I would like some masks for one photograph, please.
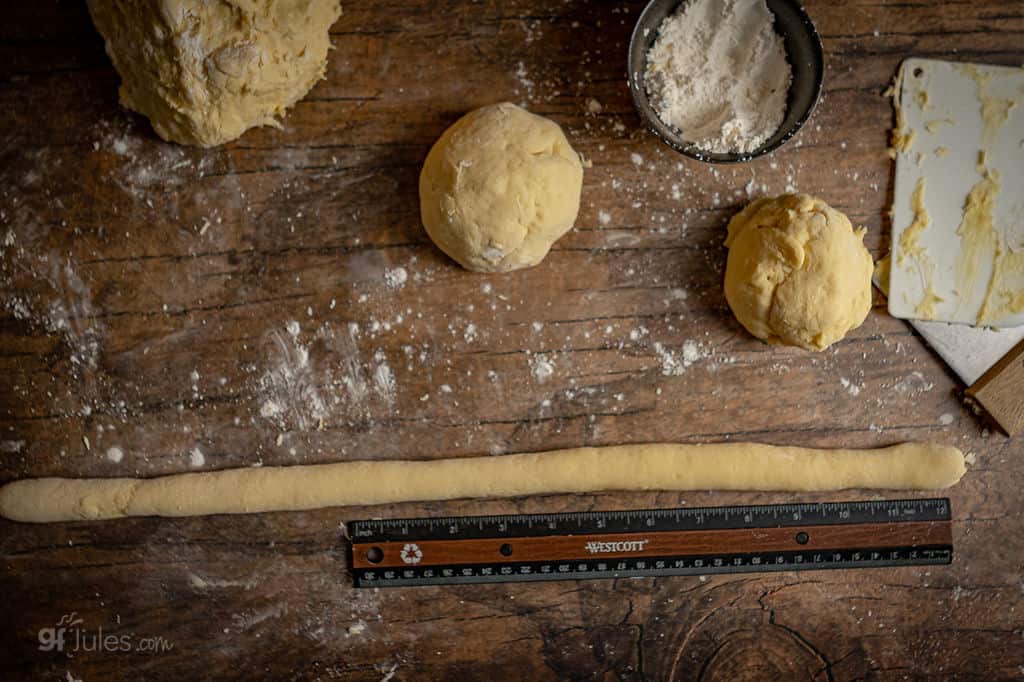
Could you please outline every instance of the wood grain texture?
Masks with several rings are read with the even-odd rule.
[[[260,129],[213,151],[168,146],[116,103],[118,80],[80,3],[43,0],[5,8],[0,44],[0,480],[46,475],[150,475],[248,465],[470,455],[646,441],[756,440],[807,446],[871,447],[912,439],[951,443],[975,454],[968,475],[951,491],[957,559],[951,567],[387,590],[352,590],[340,525],[345,519],[792,501],[788,495],[693,493],[564,495],[504,501],[467,501],[201,519],[132,519],[102,524],[0,525],[0,585],[9,607],[0,627],[0,674],[9,679],[203,679],[433,679],[1012,679],[1024,671],[1022,588],[1024,445],[985,431],[955,398],[956,380],[905,324],[886,315],[880,301],[863,326],[822,355],[766,346],[750,338],[732,318],[721,295],[724,223],[752,195],[795,189],[816,193],[869,229],[867,243],[876,256],[885,249],[892,166],[884,151],[892,108],[881,95],[901,59],[912,54],[1018,65],[1024,60],[1024,12],[1019,2],[807,2],[827,51],[825,96],[805,129],[777,154],[740,166],[714,168],[677,156],[640,127],[625,84],[626,41],[643,2],[528,1],[348,3],[335,27],[327,78],[290,112],[281,129]],[[506,275],[467,274],[433,248],[419,224],[415,180],[428,148],[445,127],[470,108],[508,98],[555,119],[588,160],[580,219],[539,268]],[[75,612],[84,631],[166,638],[174,648],[159,652],[41,651],[38,632]],[[684,368],[680,360],[687,343],[700,359]],[[385,275],[398,267],[408,274],[403,285]],[[801,502],[852,497],[800,495]]]
[[[1024,340],[1012,349],[966,390],[966,395],[980,406],[1003,432],[1013,437],[1024,431],[1024,373]]]

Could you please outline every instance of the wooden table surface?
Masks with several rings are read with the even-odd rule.
[[[586,510],[858,498],[866,491],[827,495],[679,493],[563,495],[518,499],[396,505],[246,516],[33,525],[0,522],[0,585],[7,612],[0,626],[0,672],[7,679],[471,679],[1007,679],[1024,677],[1023,442],[990,433],[957,400],[958,381],[904,322],[887,317],[880,299],[864,325],[824,354],[766,346],[744,333],[721,296],[724,224],[752,196],[796,190],[818,194],[868,229],[867,243],[876,257],[885,250],[892,164],[885,151],[892,111],[882,93],[902,58],[913,55],[1019,65],[1024,59],[1024,3],[1015,2],[808,2],[828,57],[824,97],[800,136],[768,159],[718,168],[681,158],[642,129],[625,85],[625,47],[642,2],[519,1],[344,3],[326,76],[277,128],[252,130],[236,142],[209,151],[166,144],[117,103],[118,80],[81,2],[43,0],[9,7],[0,35],[0,481],[33,476],[143,476],[240,466],[475,455],[630,442],[751,440],[812,446],[872,447],[916,438],[954,444],[972,453],[968,474],[952,491],[956,561],[947,567],[371,590],[351,589],[341,522],[366,517]],[[504,275],[468,274],[433,247],[418,222],[417,176],[428,147],[467,109],[502,100],[516,101],[559,122],[593,167],[586,171],[580,219],[538,268]],[[73,615],[82,646],[43,651],[62,617]],[[99,631],[117,637],[118,646],[88,646]],[[699,359],[683,368],[683,348]]]

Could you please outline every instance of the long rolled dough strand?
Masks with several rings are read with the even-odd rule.
[[[174,475],[150,479],[87,479],[45,478],[14,481],[0,488],[0,516],[26,522],[112,519],[129,516],[185,516],[313,509],[325,507],[481,497],[497,497],[610,490],[738,490],[818,491],[849,489],[939,489],[955,484],[965,471],[963,454],[954,447],[932,444],[906,443],[875,450],[822,450],[760,444],[728,443],[703,445],[653,444],[574,449],[526,454],[417,461],[362,461],[286,467],[248,468]]]

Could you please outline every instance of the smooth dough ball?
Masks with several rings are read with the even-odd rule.
[[[122,79],[120,97],[122,105],[147,117],[160,137],[178,143],[208,147],[234,140],[252,126],[272,125],[324,75],[329,42],[328,29],[340,15],[340,0],[150,0],[141,3],[116,0],[87,0],[94,24],[106,40],[106,50]]]
[[[814,197],[800,194],[755,200],[730,220],[726,245],[729,249],[725,280],[725,296],[735,316],[752,335],[770,342],[797,346],[810,350],[823,350],[863,322],[871,307],[872,258],[863,244],[864,228],[854,230],[847,216]]]
[[[446,130],[430,150],[421,172],[419,185],[422,223],[435,245],[464,267],[477,272],[502,272],[533,266],[541,262],[555,241],[573,227],[579,208],[583,171],[582,162],[557,124],[508,102],[474,109]]]

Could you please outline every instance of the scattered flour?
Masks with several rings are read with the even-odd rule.
[[[529,358],[529,363],[533,377],[540,383],[546,382],[554,374],[555,368],[554,361],[543,355],[531,355]]]
[[[521,61],[517,63],[517,67],[514,73],[520,84],[523,91],[528,99],[532,99],[534,88],[536,84],[527,71],[524,62]]]
[[[240,587],[246,590],[250,590],[258,584],[258,580],[255,577],[248,580],[240,580],[222,579],[204,576],[191,572],[189,574],[189,582],[193,589],[200,591],[204,591],[212,589],[220,589]]]
[[[928,381],[924,375],[918,371],[914,371],[894,384],[893,389],[897,392],[905,394],[918,394],[930,391],[934,388],[933,382]]]
[[[127,155],[129,152],[128,139],[123,137],[121,138],[116,138],[112,140],[111,147],[113,152],[118,155],[123,156]]]
[[[679,351],[674,352],[666,348],[659,342],[655,342],[653,347],[661,365],[662,374],[666,376],[680,376],[693,364],[711,355],[711,351],[695,340],[686,340]]]
[[[684,366],[688,366],[693,363],[710,355],[710,351],[704,349],[703,345],[692,340],[686,340],[683,345],[683,354]]]
[[[100,353],[100,341],[105,330],[98,322],[92,302],[91,290],[79,275],[69,259],[62,267],[54,264],[50,268],[48,280],[58,298],[51,300],[41,321],[48,333],[62,336],[70,351],[69,359],[73,366],[73,371],[77,373],[80,368],[95,369]]]
[[[398,267],[385,270],[384,277],[386,285],[392,289],[402,288],[408,280],[408,273],[404,267]]]
[[[381,667],[380,672],[384,673],[380,680],[380,682],[391,682],[395,675],[397,671],[399,665],[398,663],[394,663],[386,667]]]
[[[373,377],[374,385],[378,393],[382,396],[389,402],[393,400],[395,396],[396,386],[396,380],[393,372],[387,363],[383,351],[379,350],[374,354],[374,359],[377,364],[373,371]]]
[[[940,416],[938,420],[940,424],[946,426],[950,425],[954,422],[955,418],[953,414],[949,413],[945,413]]]
[[[242,631],[246,631],[259,624],[272,618],[280,618],[288,613],[288,602],[281,602],[261,609],[257,609],[250,613],[233,614],[232,618],[235,628]]]
[[[841,376],[840,381],[841,386],[848,391],[851,396],[858,396],[862,390],[863,386],[855,383],[849,379]]]
[[[265,397],[259,408],[260,416],[272,420],[281,428],[286,428],[291,422],[305,431],[315,425],[329,413],[316,382],[316,378],[310,364],[308,348],[299,343],[295,335],[291,335],[287,339],[276,331],[271,334],[278,356],[276,362],[259,379],[258,386]]]

